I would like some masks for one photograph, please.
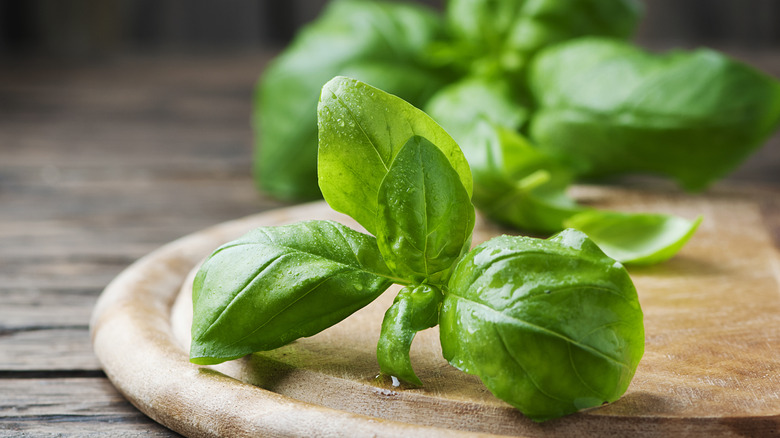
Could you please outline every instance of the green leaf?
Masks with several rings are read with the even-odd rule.
[[[254,125],[257,136],[255,160],[255,175],[260,187],[275,196],[287,199],[303,199],[321,196],[317,185],[317,131],[316,110],[321,86],[336,75],[348,75],[371,83],[421,105],[447,78],[428,67],[424,58],[425,49],[440,33],[441,21],[434,12],[415,5],[375,1],[343,0],[332,2],[321,17],[303,29],[288,48],[269,65],[258,84],[254,108]]]
[[[377,357],[382,373],[395,377],[414,386],[422,386],[422,383],[413,371],[409,354],[412,342],[417,332],[437,325],[440,305],[442,300],[442,293],[439,289],[429,285],[412,286],[403,288],[396,297],[392,305],[385,314],[377,349]]]
[[[311,336],[340,321],[372,301],[389,286],[391,276],[380,255],[374,238],[331,221],[311,221],[278,227],[261,227],[217,249],[204,263],[195,277],[193,288],[193,302],[194,310],[190,356],[192,362],[200,364],[214,364],[237,358],[257,351],[274,349],[301,337]]]
[[[492,59],[502,70],[520,69],[535,52],[549,45],[581,36],[596,35],[627,39],[633,34],[641,15],[640,3],[633,0],[449,0],[446,16],[450,28],[457,39],[467,42],[473,49],[464,52],[475,54],[478,70],[485,71],[485,62]]]
[[[591,210],[574,215],[564,222],[567,227],[578,229],[586,234],[609,256],[626,264],[647,265],[666,261],[678,252],[692,236],[695,232],[702,220],[701,216],[692,222],[676,216],[660,214],[627,213]]]
[[[451,278],[440,315],[440,329],[443,354],[452,365],[466,372],[478,375],[493,394],[516,407],[533,420],[542,421],[617,400],[627,389],[644,349],[643,317],[635,289],[624,267],[608,257],[580,231],[565,230],[547,240],[506,236],[495,238],[475,248],[460,261]]]
[[[471,197],[472,181],[469,166],[458,145],[443,129],[424,113],[400,98],[353,79],[336,77],[324,85],[318,109],[319,143],[318,167],[320,188],[326,200],[332,208],[351,216],[370,232],[376,235],[377,199],[380,185],[399,151],[411,137],[417,135],[423,137],[440,149],[458,175],[465,190]]]
[[[395,275],[415,282],[445,283],[456,261],[469,248],[475,219],[474,208],[458,174],[452,167],[444,154],[424,137],[412,136],[397,154],[379,188],[376,227],[377,244],[388,266]]]
[[[451,133],[462,149],[471,167],[474,180],[473,202],[486,216],[496,221],[532,232],[557,232],[563,228],[563,220],[583,209],[567,196],[565,191],[573,176],[569,168],[545,153],[534,148],[523,136],[516,132],[528,111],[513,100],[509,85],[501,81],[484,78],[470,78],[444,88],[433,97],[426,107],[427,112]]]
[[[601,176],[633,172],[644,172],[666,175],[675,179],[686,189],[699,190],[726,174],[766,140],[780,123],[780,85],[777,81],[719,53],[704,49],[691,52],[675,52],[665,55],[651,55],[627,43],[597,39],[581,39],[546,49],[538,55],[530,69],[530,87],[539,105],[530,125],[530,137],[541,147],[568,160],[584,176]]]
[[[467,139],[477,121],[485,120],[509,129],[518,130],[527,119],[530,111],[518,102],[520,99],[507,82],[496,78],[478,77],[467,77],[444,87],[434,94],[425,106],[425,112],[445,128],[462,147],[463,139]]]
[[[486,216],[496,221],[531,232],[550,233],[563,230],[563,221],[572,215],[585,209],[567,195],[566,191],[573,177],[569,168],[547,154],[534,147],[520,133],[487,123],[481,123],[476,125],[470,136],[463,142],[466,155],[472,163],[475,182],[474,203]]]

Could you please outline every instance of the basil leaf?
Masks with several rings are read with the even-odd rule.
[[[538,145],[567,159],[582,175],[601,176],[632,172],[648,172],[672,177],[688,190],[700,190],[732,169],[762,143],[777,128],[780,121],[780,83],[719,53],[704,49],[686,53],[676,52],[666,55],[652,55],[623,42],[595,39],[581,39],[550,48],[539,54],[530,69],[530,87],[540,106],[530,124],[530,135]]]
[[[301,337],[311,336],[335,324],[372,301],[390,285],[389,274],[373,238],[332,221],[311,221],[279,227],[261,227],[217,249],[204,263],[195,277],[193,288],[194,318],[192,328],[191,361],[200,364],[214,364],[237,358],[257,351],[274,349]]]
[[[425,106],[425,112],[445,128],[463,148],[463,139],[467,138],[476,122],[483,119],[509,129],[518,130],[528,118],[529,110],[517,102],[521,99],[506,81],[494,78],[480,77],[467,77],[445,87],[434,94]]]
[[[581,36],[592,35],[627,38],[632,35],[641,15],[640,3],[633,0],[449,0],[447,8],[446,19],[456,38],[469,43],[474,48],[470,52],[476,54],[478,63],[491,59],[497,62],[501,69],[510,71],[520,68],[537,51],[549,45]]]
[[[680,250],[695,232],[702,220],[701,216],[691,222],[677,216],[658,214],[627,213],[591,210],[574,215],[564,222],[567,227],[575,228],[587,234],[608,256],[626,264],[647,265],[666,261]]]
[[[422,386],[422,383],[413,371],[409,354],[412,342],[417,332],[437,325],[440,305],[442,300],[442,292],[438,289],[429,285],[419,285],[419,286],[403,288],[396,297],[392,305],[385,314],[377,347],[377,357],[382,373],[395,377],[414,386]]]
[[[441,151],[423,137],[412,136],[397,154],[379,188],[376,224],[377,243],[387,265],[395,275],[413,282],[445,283],[457,259],[469,249],[475,218],[474,208],[459,176]]]
[[[352,217],[370,232],[376,235],[377,199],[380,185],[399,151],[412,136],[417,135],[425,138],[440,149],[459,176],[462,185],[471,197],[472,181],[469,167],[463,154],[452,138],[426,114],[400,98],[353,79],[336,77],[324,85],[318,109],[319,143],[318,167],[320,188],[326,200],[332,208]]]
[[[541,421],[617,400],[627,389],[644,349],[643,318],[635,289],[624,267],[608,257],[581,232],[568,229],[546,240],[523,237],[498,237],[478,246],[460,261],[451,278],[440,315],[440,332],[444,357],[454,366],[468,373],[478,375],[493,394],[516,407],[533,420]]]
[[[568,167],[535,148],[520,134],[516,132],[528,111],[513,100],[509,85],[501,81],[478,78],[470,78],[444,88],[433,97],[426,107],[427,112],[451,133],[462,149],[471,167],[474,180],[473,204],[491,219],[532,232],[557,232],[563,228],[563,220],[582,209],[564,193],[573,176]]]
[[[413,102],[422,103],[439,87],[445,78],[427,66],[424,57],[425,48],[441,33],[441,20],[433,11],[414,5],[374,1],[341,0],[332,2],[320,18],[303,29],[288,48],[270,64],[258,84],[254,108],[254,124],[257,135],[255,161],[255,175],[261,188],[279,198],[296,199],[320,197],[316,174],[317,138],[316,107],[322,85],[336,75],[349,75],[377,85]]]
[[[486,216],[496,221],[531,232],[548,233],[560,231],[566,218],[584,209],[565,193],[573,177],[569,168],[547,154],[535,148],[520,133],[484,122],[477,124],[468,139],[464,141],[464,149],[473,165],[475,182],[474,203]]]

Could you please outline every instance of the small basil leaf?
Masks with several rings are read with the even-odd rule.
[[[574,215],[565,221],[567,227],[578,229],[586,234],[609,256],[623,263],[639,265],[647,265],[662,262],[670,258],[680,250],[695,232],[702,220],[701,216],[692,222],[676,216],[659,214],[625,213],[608,211],[591,210]]]
[[[377,347],[377,357],[382,373],[396,377],[414,386],[423,386],[421,382],[412,369],[409,353],[415,334],[419,331],[435,326],[438,321],[439,311],[442,295],[440,290],[429,285],[412,286],[403,288],[396,297],[392,305],[385,314]]]
[[[318,19],[303,29],[285,51],[269,65],[258,84],[254,108],[254,124],[257,135],[255,161],[255,175],[260,187],[275,196],[287,199],[315,198],[320,196],[317,184],[317,134],[316,107],[322,85],[336,75],[347,75],[375,84],[412,102],[422,104],[446,79],[426,65],[424,50],[441,32],[441,21],[434,11],[415,5],[375,1],[342,0],[332,2]]]
[[[688,190],[700,190],[727,173],[767,139],[780,123],[780,82],[717,52],[704,49],[691,52],[675,52],[665,55],[648,54],[629,44],[611,40],[586,38],[550,47],[537,55],[529,71],[529,86],[539,105],[530,124],[530,136],[540,147],[566,158],[582,175],[594,177],[632,172],[646,172],[669,176]]]
[[[475,219],[474,209],[459,176],[441,151],[423,137],[412,136],[397,154],[379,188],[376,227],[377,244],[388,266],[395,275],[413,282],[445,283],[456,261],[469,248]]]
[[[479,70],[485,70],[484,63],[491,60],[498,63],[502,70],[519,69],[538,50],[555,43],[587,35],[598,35],[620,38],[629,38],[634,31],[641,15],[641,5],[635,0],[463,0],[450,0],[447,5],[446,18],[450,28],[457,39],[467,42],[476,48],[465,52],[479,54],[475,63]]]
[[[338,76],[323,86],[318,110],[319,140],[318,168],[320,189],[331,207],[352,217],[370,232],[376,235],[377,197],[380,185],[399,151],[412,136],[417,135],[425,138],[439,148],[459,176],[461,183],[470,197],[472,189],[472,179],[468,164],[459,147],[446,131],[424,113],[400,98],[356,80]]]
[[[495,78],[475,77],[468,77],[443,88],[433,95],[426,105],[424,110],[450,133],[462,148],[463,139],[467,138],[476,122],[483,119],[509,129],[518,130],[527,119],[530,111],[518,103],[519,98],[507,82]]]
[[[508,35],[506,45],[514,49],[531,52],[559,42],[583,36],[594,35],[625,39],[631,37],[639,22],[642,12],[641,3],[637,0],[578,0],[563,2],[556,0],[526,0]]]
[[[432,98],[426,108],[429,114],[451,133],[462,149],[471,167],[474,180],[473,202],[486,216],[496,221],[529,231],[545,233],[560,231],[563,227],[563,220],[583,209],[564,193],[574,176],[568,167],[535,148],[518,132],[527,111],[513,100],[508,85],[500,81],[481,78],[471,78],[442,89]]]
[[[518,408],[531,419],[541,421],[617,400],[627,389],[644,349],[643,317],[635,289],[624,267],[608,257],[580,231],[568,229],[547,240],[506,236],[495,238],[480,245],[461,259],[450,280],[440,315],[440,333],[444,357],[454,366],[466,372],[478,375],[493,394]]]
[[[484,122],[477,124],[469,137],[463,141],[465,153],[472,163],[475,182],[474,203],[486,216],[496,221],[531,232],[548,233],[560,231],[566,218],[585,209],[565,193],[573,177],[569,168],[547,154],[535,148],[518,132]]]
[[[190,357],[192,362],[200,364],[215,364],[256,352],[277,348],[301,337],[311,336],[340,321],[372,301],[392,283],[386,276],[390,275],[379,252],[374,238],[332,221],[310,221],[279,227],[261,227],[217,249],[204,263],[195,277],[193,288],[193,304],[194,308]]]

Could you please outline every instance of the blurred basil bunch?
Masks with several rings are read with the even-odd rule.
[[[452,135],[464,152],[474,176],[474,205],[494,220],[531,232],[552,233],[573,225],[589,234],[598,243],[604,220],[629,233],[629,242],[611,240],[620,255],[609,254],[625,262],[656,262],[668,257],[691,235],[699,223],[662,215],[635,215],[591,210],[566,197],[565,188],[577,179],[639,172],[666,175],[688,190],[699,191],[734,168],[777,129],[780,119],[780,85],[778,81],[715,51],[705,49],[659,55],[648,53],[627,42],[641,18],[642,6],[634,0],[450,0],[443,15],[418,5],[364,0],[335,0],[316,21],[304,28],[261,77],[255,98],[254,123],[258,137],[254,171],[260,188],[278,198],[298,201],[321,196],[317,183],[317,135],[316,110],[320,87],[333,76],[344,75],[364,81],[421,107]]]

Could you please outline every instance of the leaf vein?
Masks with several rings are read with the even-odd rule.
[[[502,347],[506,353],[522,370],[528,378],[537,389],[540,393],[551,399],[561,402],[567,402],[562,399],[549,394],[544,390],[541,387],[523,365],[521,361],[514,355],[508,346],[506,341],[504,337],[497,327],[494,326],[493,329],[500,341]]]
[[[450,290],[450,296],[465,301],[473,306],[486,309],[504,319],[509,320],[516,324],[521,325],[540,332],[560,339],[617,365],[624,368],[629,368],[628,365],[621,362],[590,346],[581,343],[571,338],[564,334],[529,322],[513,316],[502,313],[486,305],[455,294]]]
[[[335,93],[331,91],[336,100],[341,104],[360,130],[365,137],[376,153],[381,163],[385,170],[385,172],[389,171],[389,167],[382,156],[377,146],[362,126],[360,122],[346,103]]]

